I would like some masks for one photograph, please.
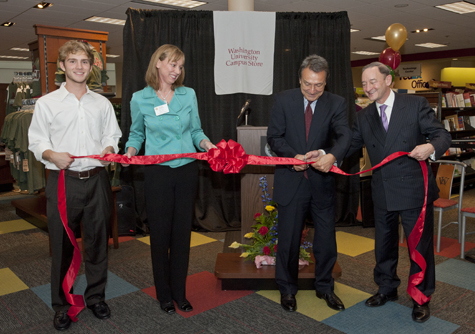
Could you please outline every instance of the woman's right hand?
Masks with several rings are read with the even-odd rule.
[[[137,150],[133,147],[128,147],[127,152],[123,155],[125,156],[129,159],[137,154]],[[122,167],[127,167],[131,164],[127,164],[121,163]]]

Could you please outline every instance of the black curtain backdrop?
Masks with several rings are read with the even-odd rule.
[[[185,85],[192,88],[196,91],[203,130],[214,144],[223,139],[237,140],[236,119],[242,106],[247,99],[252,99],[248,124],[256,126],[267,126],[273,101],[273,96],[246,94],[216,95],[214,85],[214,51],[213,11],[184,11],[138,10],[129,8],[127,12],[127,21],[124,29],[123,42],[124,50],[121,127],[123,134],[122,143],[127,141],[131,122],[130,111],[130,102],[132,94],[146,86],[144,76],[152,54],[162,44],[175,44],[185,53]],[[298,69],[303,59],[310,54],[317,54],[327,59],[330,67],[330,74],[326,88],[329,92],[337,94],[346,98],[348,102],[348,119],[351,127],[355,116],[355,109],[350,57],[350,24],[346,11],[335,13],[276,13],[276,24],[273,92],[277,93],[284,90],[298,87]],[[228,175],[212,172],[206,162],[200,162],[200,176],[199,193],[196,203],[194,228],[212,231],[221,231],[239,228],[241,204],[240,187],[240,175]],[[359,199],[359,177],[337,177],[337,213],[336,217],[338,225],[355,225]],[[122,177],[123,184],[132,184],[136,190],[137,208],[141,217],[145,219],[143,196],[143,175],[141,166],[132,166],[123,170]],[[353,174],[358,171],[358,155],[344,160],[342,169]]]

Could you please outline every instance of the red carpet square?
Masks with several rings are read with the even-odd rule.
[[[221,290],[221,282],[212,274],[206,271],[205,271],[187,277],[187,298],[193,307],[193,312],[184,312],[177,310],[183,317],[187,318],[209,310],[229,302],[254,293],[253,291],[243,290],[237,290],[233,291],[229,290],[225,291]],[[155,286],[141,290],[144,292],[156,300]]]
[[[460,257],[461,249],[457,239],[448,238],[444,237],[441,237],[441,243],[440,247],[441,251],[439,252],[436,251],[436,238],[434,235],[434,254],[450,258]],[[467,242],[465,244],[465,252],[469,251],[470,249],[475,248],[475,243]],[[407,242],[405,238],[403,244],[399,243],[401,247],[407,247]]]

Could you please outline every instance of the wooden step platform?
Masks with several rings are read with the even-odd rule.
[[[48,232],[46,210],[46,198],[43,192],[42,194],[32,196],[28,198],[20,199],[11,201],[12,206],[14,206],[16,210],[16,214],[20,217],[37,227],[47,232]]]
[[[278,287],[275,281],[275,266],[263,266],[258,270],[253,262],[240,257],[241,253],[218,253],[215,268],[215,275],[221,282],[221,286],[222,290],[277,290]],[[315,266],[312,262],[309,266],[302,266],[299,272],[299,290],[315,290],[314,284],[315,274],[314,276]],[[338,263],[335,263],[332,274],[333,278],[337,278],[341,276],[342,272]],[[312,260],[314,262],[313,254],[311,254]]]

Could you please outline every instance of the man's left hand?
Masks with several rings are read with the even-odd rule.
[[[335,162],[336,160],[335,156],[333,154],[329,153],[324,155],[317,158],[316,162],[311,165],[314,168],[322,172],[327,173],[328,173]]]
[[[100,157],[104,157],[107,154],[111,154],[115,153],[113,147],[111,146],[107,146],[102,152],[100,156]],[[100,160],[98,161],[100,161],[102,165],[106,166],[110,164],[111,163],[110,161]]]
[[[426,144],[418,145],[412,150],[408,156],[413,158],[419,161],[424,161],[429,158],[430,155],[435,152],[435,150],[432,144],[428,143]]]

